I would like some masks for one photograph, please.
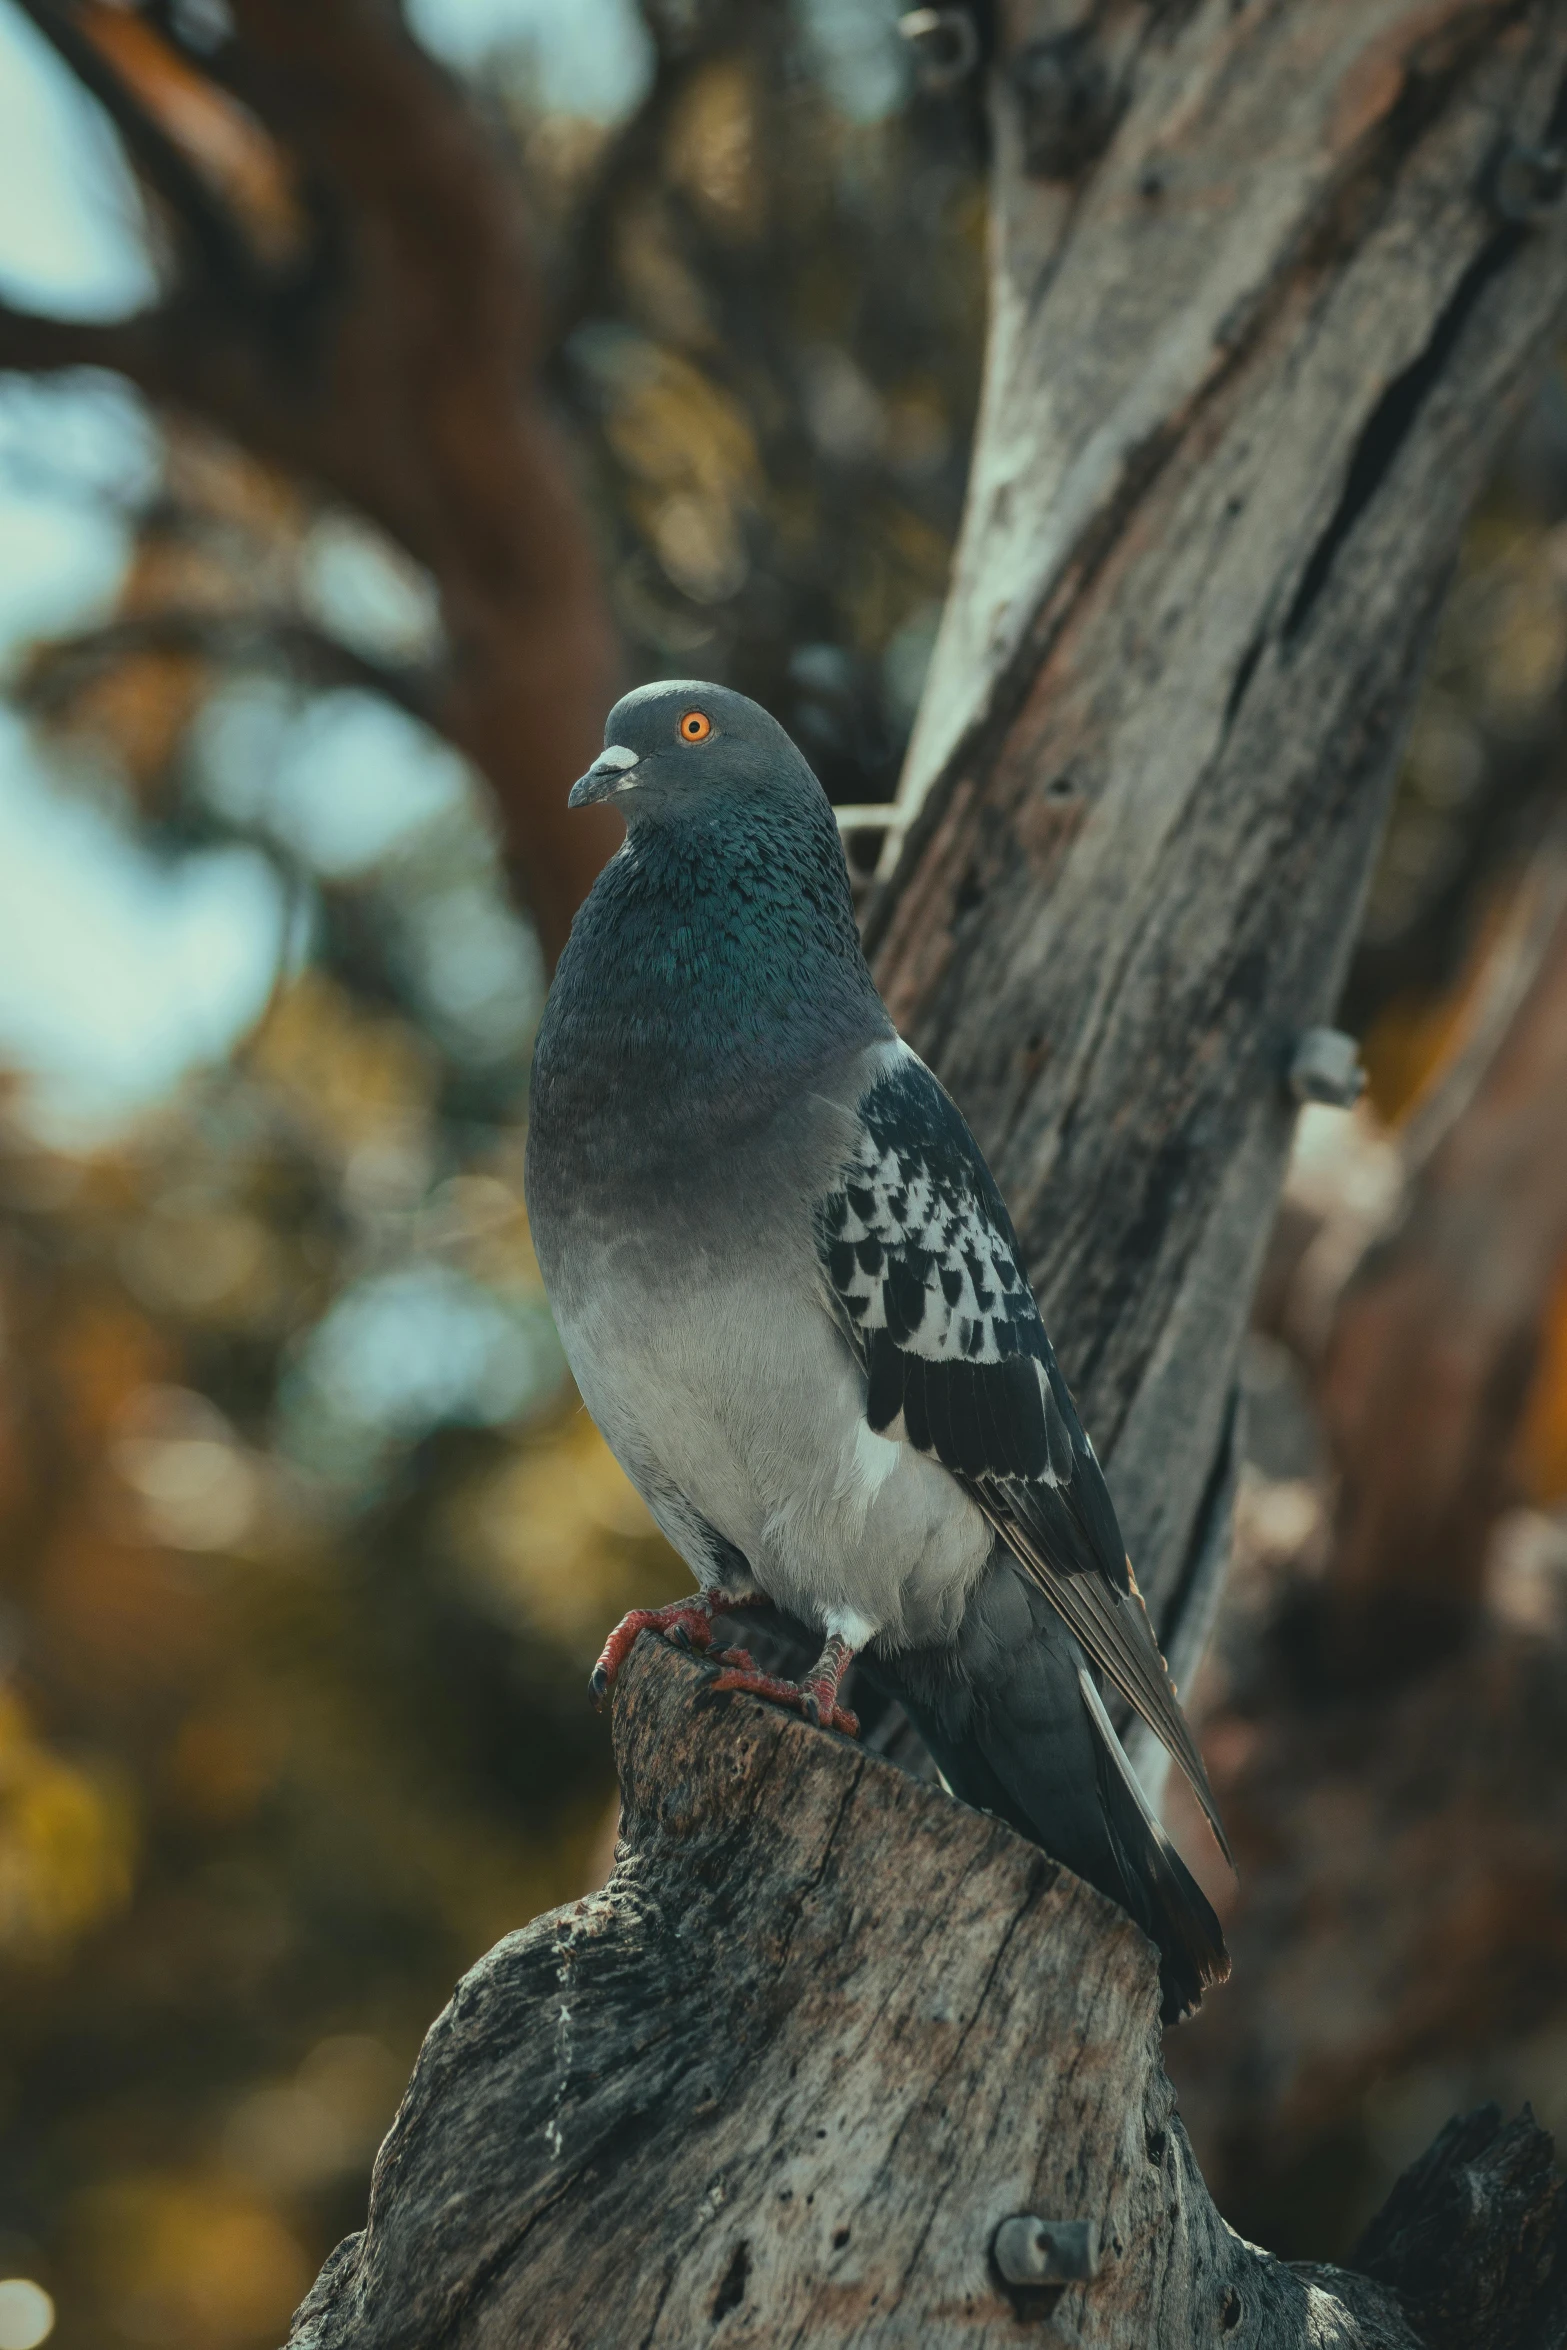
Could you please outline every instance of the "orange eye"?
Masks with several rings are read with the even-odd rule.
[[[680,720],[678,731],[682,740],[688,743],[697,743],[706,739],[712,732],[712,723],[702,710],[693,709],[686,712]]]

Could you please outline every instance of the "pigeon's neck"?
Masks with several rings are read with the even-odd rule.
[[[862,956],[836,827],[824,799],[819,805],[768,807],[765,824],[735,821],[640,827],[601,875],[578,918],[555,978],[536,1055],[533,1116],[582,1133],[607,1121],[633,1129],[719,1134],[729,1125],[750,1125],[786,1101],[821,1061],[893,1033]]]

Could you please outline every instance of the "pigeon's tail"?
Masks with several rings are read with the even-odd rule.
[[[864,1668],[903,1702],[954,1795],[1003,1818],[1128,1911],[1159,1949],[1163,2019],[1176,2022],[1195,2010],[1206,1988],[1227,1978],[1229,1961],[1219,1920],[1156,1818],[1121,1746],[1080,1648],[1060,1620],[1005,1560],[996,1563],[969,1602],[956,1648],[865,1660]]]
[[[1155,1815],[1109,1719],[1087,1664],[1079,1666],[1079,1687],[1096,1733],[1100,1793],[1107,1831],[1121,1879],[1120,1899],[1159,1948],[1163,2019],[1166,2024],[1182,2021],[1197,2009],[1206,1990],[1228,1978],[1230,1963],[1219,1919]]]

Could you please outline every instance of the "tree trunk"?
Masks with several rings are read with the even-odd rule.
[[[606,1890],[509,1936],[466,1978],[430,2034],[375,2173],[367,2229],[339,2248],[295,2322],[291,2350],[688,2350],[694,2343],[841,2346],[1070,2342],[1103,2350],[1183,2350],[1209,2340],[1268,2350],[1469,2350],[1546,2341],[1567,2219],[1542,2133],[1475,2120],[1404,2183],[1366,2241],[1377,2275],[1286,2267],[1228,2230],[1198,2175],[1161,2066],[1155,1953],[1120,1911],[1012,1832],[775,1708],[706,1692],[710,1673],[644,1637],[617,1693],[616,1733],[626,1812],[615,1874]],[[1069,2224],[1072,2281],[1008,2287],[997,2265],[997,2230],[1023,2216]],[[1487,2310],[1500,2302],[1513,2332],[1487,2331]],[[1399,2297],[1432,2320],[1416,2333]]]
[[[957,573],[899,801],[905,844],[867,927],[893,1013],[966,1109],[1012,1206],[1049,1325],[1107,1469],[1134,1563],[1183,1681],[1201,1652],[1220,1568],[1236,1356],[1291,1137],[1286,1075],[1300,1032],[1333,1016],[1420,666],[1469,506],[1567,310],[1567,214],[1534,199],[1531,154],[1567,122],[1567,8],[1377,0],[1179,8],[1015,0],[995,78],[996,171],[989,365]]]

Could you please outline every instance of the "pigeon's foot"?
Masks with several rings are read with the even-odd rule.
[[[766,1698],[800,1711],[807,1720],[853,1737],[859,1736],[859,1717],[838,1702],[838,1689],[854,1651],[839,1636],[830,1636],[811,1673],[800,1683],[761,1673],[747,1652],[730,1652],[721,1660],[726,1667],[711,1685],[717,1690],[736,1690]]]
[[[669,1638],[677,1645],[706,1652],[712,1647],[714,1617],[738,1606],[769,1604],[760,1592],[705,1591],[655,1609],[632,1610],[614,1628],[590,1676],[590,1691],[597,1706],[603,1706],[625,1661],[640,1634],[647,1629]],[[723,1651],[723,1661],[743,1658],[748,1666],[752,1661],[741,1651]]]

